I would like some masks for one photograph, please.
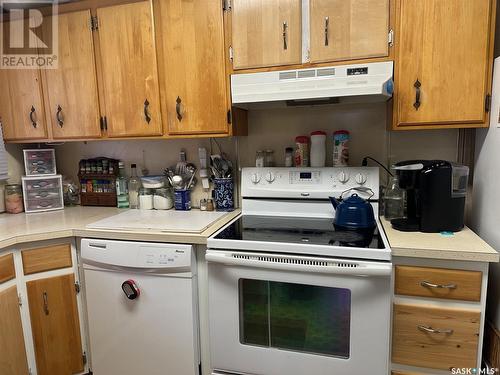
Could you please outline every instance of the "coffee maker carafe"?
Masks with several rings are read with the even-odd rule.
[[[405,231],[438,232],[448,231],[453,232],[460,231],[464,225],[464,214],[469,168],[465,166],[441,160],[410,160],[396,163],[394,167],[398,176],[400,188],[406,190],[406,201],[407,213],[405,218],[397,218],[390,221],[392,225],[396,230]]]

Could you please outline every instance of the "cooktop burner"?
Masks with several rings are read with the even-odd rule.
[[[335,229],[333,223],[333,219],[325,218],[295,217],[264,216],[254,215],[243,215],[215,236],[214,239],[254,241],[289,243],[298,243],[316,245],[363,248],[384,249],[385,247],[377,228],[373,231],[364,232],[360,231],[348,231]]]

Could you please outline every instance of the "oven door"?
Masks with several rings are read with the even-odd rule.
[[[345,375],[387,375],[389,371],[390,324],[391,302],[390,281],[392,266],[390,262],[373,262],[274,254],[228,251],[208,250],[206,256],[208,262],[209,282],[210,349],[213,373],[272,375],[334,374]]]

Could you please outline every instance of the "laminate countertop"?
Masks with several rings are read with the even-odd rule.
[[[71,237],[87,237],[107,239],[124,240],[197,244],[206,244],[207,238],[241,213],[239,209],[224,215],[200,232],[171,232],[148,230],[122,230],[100,229],[88,229],[87,225],[123,212],[125,210],[112,207],[88,207],[76,206],[68,207],[63,210],[49,212],[25,214],[0,214],[0,250],[13,245],[42,240]]]
[[[380,219],[382,224],[392,251],[392,256],[453,260],[462,261],[499,262],[499,253],[489,245],[468,227],[465,227],[462,231],[447,235],[439,233],[405,232],[394,230],[389,221],[382,217]]]

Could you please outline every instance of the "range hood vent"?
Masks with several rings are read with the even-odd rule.
[[[232,103],[235,105],[257,103],[282,102],[288,105],[309,105],[359,101],[385,101],[392,97],[393,87],[392,77],[393,73],[393,61],[353,65],[347,65],[306,69],[239,74],[232,74],[231,79]]]

